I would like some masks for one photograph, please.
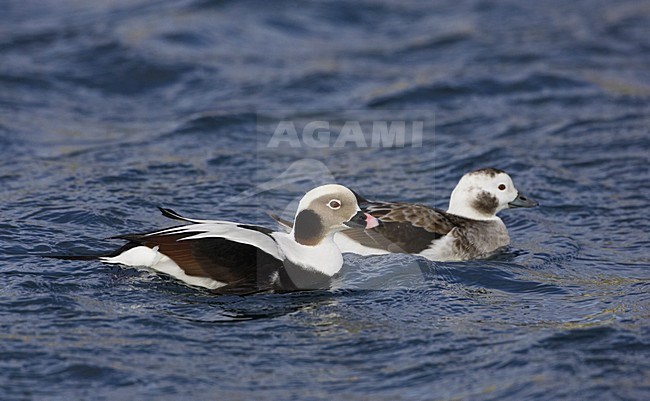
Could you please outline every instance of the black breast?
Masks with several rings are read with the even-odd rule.
[[[330,287],[331,283],[331,277],[325,274],[311,269],[306,269],[287,260],[285,260],[282,267],[279,271],[279,279],[275,286],[275,290],[284,291],[309,290],[322,289],[326,289]]]

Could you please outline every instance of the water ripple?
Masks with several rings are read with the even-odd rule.
[[[13,2],[0,12],[0,204],[0,292],[0,399],[205,399],[208,393],[224,399],[482,399],[517,400],[580,399],[647,399],[650,242],[647,217],[648,191],[649,6],[638,1],[453,2],[305,2],[298,8],[289,2],[186,0],[85,2],[63,1]],[[329,291],[218,297],[165,276],[88,261],[63,262],[37,256],[50,253],[92,253],[116,248],[121,243],[105,237],[173,225],[155,207],[168,206],[192,216],[246,221],[274,227],[266,211],[291,211],[291,203],[310,186],[336,180],[371,198],[417,202],[444,208],[459,177],[468,170],[488,166],[503,168],[511,174],[519,190],[540,201],[540,208],[501,212],[511,236],[511,247],[487,261],[436,263],[411,255],[345,256],[345,265]],[[322,118],[338,127],[348,121],[424,120],[428,125],[421,146],[268,149],[268,135],[281,119],[302,123]]]

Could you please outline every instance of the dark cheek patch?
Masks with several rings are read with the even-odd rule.
[[[311,246],[316,245],[321,241],[323,234],[323,225],[319,216],[311,210],[307,209],[300,212],[296,217],[294,231],[295,239],[298,243]]]
[[[484,214],[489,215],[494,215],[498,207],[498,199],[494,196],[484,191],[479,194],[477,198],[473,203],[473,207],[478,211]]]

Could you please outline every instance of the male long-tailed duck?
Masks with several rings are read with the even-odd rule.
[[[263,291],[290,291],[328,288],[331,277],[341,269],[343,262],[341,252],[333,239],[335,233],[351,227],[372,228],[379,224],[378,220],[360,210],[353,192],[344,186],[331,184],[318,187],[308,192],[300,201],[292,229],[289,233],[277,232],[257,226],[224,221],[191,219],[183,217],[169,209],[160,209],[166,217],[192,223],[144,234],[123,235],[114,238],[130,241],[114,253],[104,256],[62,256],[63,259],[98,259],[106,263],[146,268],[170,275],[191,285],[209,288],[219,293],[249,293]]]
[[[448,210],[444,211],[424,205],[399,202],[370,201],[358,195],[357,200],[363,211],[381,220],[382,224],[371,230],[350,229],[337,233],[334,239],[343,253],[349,252],[364,255],[372,255],[392,253],[406,253],[417,254],[435,261],[456,261],[486,258],[509,244],[510,240],[505,224],[496,214],[506,208],[536,207],[539,203],[519,193],[509,175],[501,170],[493,168],[484,168],[465,174],[452,192]],[[291,223],[272,216],[283,225],[289,227]]]

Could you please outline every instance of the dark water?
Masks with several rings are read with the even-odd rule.
[[[140,399],[579,400],[650,400],[649,103],[650,95],[650,3],[642,1],[542,1],[531,4],[515,1],[300,2],[228,1],[9,1],[0,16],[0,400]],[[404,255],[362,258],[350,255],[333,291],[242,297],[216,297],[165,277],[93,263],[45,260],[33,255],[51,252],[83,253],[116,247],[106,236],[170,225],[154,208],[161,204],[190,215],[272,224],[264,211],[282,211],[309,186],[335,180],[374,198],[413,201],[444,207],[451,190],[464,171],[491,165],[509,171],[520,189],[543,203],[539,209],[502,212],[513,238],[511,249],[493,260],[462,263],[435,263]],[[428,121],[422,146],[273,149],[266,147],[273,121],[321,119],[333,121],[395,119]]]

